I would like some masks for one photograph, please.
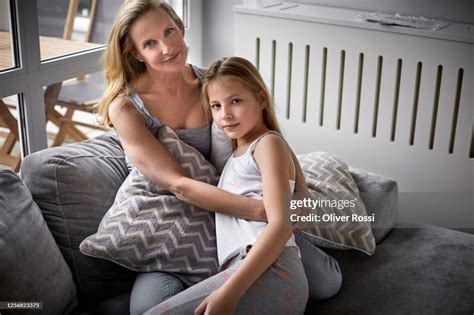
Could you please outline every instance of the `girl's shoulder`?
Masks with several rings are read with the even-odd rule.
[[[274,157],[278,157],[284,160],[290,157],[290,153],[289,146],[281,135],[275,132],[268,132],[259,138],[255,143],[251,149],[253,155],[257,164],[264,163],[269,160],[270,156],[273,160]]]

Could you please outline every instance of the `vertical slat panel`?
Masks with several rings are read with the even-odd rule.
[[[299,153],[321,150],[329,151],[343,158],[348,164],[396,178],[401,192],[429,191],[433,192],[462,191],[474,191],[472,184],[474,146],[472,142],[473,124],[473,44],[451,40],[448,33],[444,39],[431,37],[425,32],[405,34],[397,28],[387,26],[382,30],[347,26],[353,20],[345,20],[339,25],[322,22],[298,19],[299,14],[306,16],[307,11],[295,11],[306,5],[298,4],[288,18],[275,7],[269,8],[270,14],[258,15],[258,11],[268,9],[256,8],[249,14],[237,14],[236,25],[236,52],[243,51],[253,58],[255,54],[255,37],[261,37],[261,66],[267,84],[272,87],[272,40],[275,40],[274,97],[278,108],[277,117],[290,144]],[[422,209],[420,203],[413,203],[401,193],[400,221],[423,218],[417,222],[445,224],[432,218],[442,218],[447,208],[442,205],[431,205]],[[448,200],[451,222],[463,223],[467,213],[456,205],[456,200]],[[305,73],[306,54],[306,45],[310,46],[309,71]],[[459,68],[464,68],[462,90],[458,89]],[[289,68],[288,45],[293,42],[292,61]],[[319,124],[322,98],[324,102],[323,127]],[[437,79],[439,83],[439,98],[437,110],[435,106]],[[341,72],[341,50],[345,50],[344,69]],[[306,104],[306,121],[304,123],[305,85],[307,74]],[[356,134],[355,125],[358,102],[359,108],[358,130]],[[337,129],[338,108],[340,104],[340,130]],[[288,98],[290,102],[290,119],[286,117]],[[375,114],[377,114],[375,138],[373,132]],[[323,65],[324,47],[327,53],[325,66]],[[459,107],[455,108],[455,98],[459,99]],[[375,107],[378,94],[378,113]],[[413,133],[413,145],[409,144]],[[453,143],[452,154],[448,151]],[[290,82],[288,70],[292,73]],[[342,73],[345,79],[340,81]],[[321,75],[325,68],[325,76]],[[381,80],[377,82],[379,73]]]
[[[310,66],[308,74],[308,84],[307,107],[307,124],[309,124],[315,128],[319,125],[319,110],[320,102],[321,90],[322,50],[323,48],[320,44],[313,40],[309,41],[311,49],[310,50]]]
[[[336,46],[329,46],[327,54],[326,79],[325,99],[324,114],[323,126],[326,128],[330,128],[330,130],[336,130],[337,114],[337,107],[339,88],[340,62],[340,54],[341,50]]]
[[[453,117],[453,113],[456,94],[457,81],[458,73],[458,69],[451,67],[444,67],[441,79],[437,118],[433,144],[433,149],[440,154],[449,154],[449,146],[451,131],[451,126]]]
[[[453,151],[453,156],[464,158],[468,158],[470,153],[470,146],[474,132],[473,119],[474,121],[474,92],[472,87],[474,86],[474,78],[473,67],[464,70],[461,94],[460,98],[459,111]],[[471,181],[473,175],[474,169],[471,169]],[[473,161],[471,157],[471,168]],[[473,48],[470,52],[474,53]]]
[[[394,142],[398,143],[405,147],[408,147],[410,142],[410,131],[415,95],[417,64],[417,60],[402,58],[402,64],[403,64],[400,77],[399,99],[398,112],[395,133],[395,138]]]
[[[433,107],[435,95],[435,90],[438,64],[423,62],[423,69],[421,77],[419,98],[419,102],[414,141],[414,145],[418,148],[428,149],[430,136]]]
[[[260,41],[260,49],[261,55],[259,63],[259,71],[269,91],[270,90],[272,79],[272,42],[273,38],[265,34]]]
[[[354,123],[356,108],[357,84],[356,84],[358,76],[359,51],[352,49],[347,49],[345,59],[345,68],[343,96],[342,104],[341,121],[341,131],[350,135],[354,133]]]
[[[377,128],[377,132],[376,137],[380,138],[382,141],[389,142],[391,135],[392,119],[395,93],[397,68],[397,59],[390,56],[384,56],[381,81],[379,102],[379,106]]]
[[[361,99],[359,113],[359,128],[358,132],[362,137],[367,138],[372,137],[372,128],[374,108],[375,96],[375,92],[377,72],[377,64],[379,55],[375,53],[371,52],[364,52],[364,63],[363,74],[361,89]]]
[[[306,44],[301,41],[295,41],[293,44],[292,72],[291,89],[292,94],[291,101],[290,119],[294,124],[295,128],[303,123],[303,114],[304,92],[304,85],[305,63],[305,54]]]

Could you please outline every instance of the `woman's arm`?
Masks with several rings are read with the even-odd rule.
[[[279,136],[269,135],[260,140],[254,155],[262,175],[264,191],[264,203],[268,220],[268,224],[263,231],[238,269],[222,287],[211,295],[196,309],[196,313],[201,314],[203,309],[213,310],[217,313],[221,311],[234,311],[227,308],[225,304],[235,307],[242,296],[250,287],[268,268],[281,254],[293,231],[291,227],[285,226],[285,215],[287,215],[286,194],[290,194],[289,179],[289,162],[291,158],[287,145]]]
[[[305,180],[301,167],[297,158],[293,151],[290,148],[291,156],[291,157],[295,166],[295,171],[296,171],[295,175],[295,179],[296,183],[295,190],[296,192],[307,193],[309,192],[305,182]]]
[[[131,160],[141,173],[157,185],[175,194],[180,198],[180,191],[190,192],[186,196],[185,201],[209,210],[233,215],[243,219],[264,220],[265,214],[262,202],[257,200],[236,195],[222,190],[212,185],[206,184],[186,177],[185,173],[176,160],[161,142],[156,139],[146,127],[143,117],[128,100],[126,96],[120,96],[111,103],[109,111],[110,118],[119,136],[124,149]]]

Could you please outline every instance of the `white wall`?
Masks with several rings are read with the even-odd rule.
[[[294,2],[309,3],[337,7],[370,11],[380,11],[394,13],[398,12],[404,15],[409,15],[422,16],[470,24],[474,24],[474,0],[457,0],[453,1],[443,0],[295,0],[285,2]],[[241,4],[247,2],[255,2],[258,0],[203,0],[203,65],[207,66],[215,60],[222,57],[232,55],[234,50],[233,46],[234,20],[232,9],[234,5]],[[264,3],[269,1],[263,0]]]

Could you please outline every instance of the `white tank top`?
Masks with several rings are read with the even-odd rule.
[[[249,147],[245,153],[238,157],[230,156],[222,172],[218,187],[235,194],[241,195],[257,199],[263,199],[263,193],[262,176],[253,155],[254,148],[260,139],[269,133],[274,133],[280,136],[277,132],[269,131],[251,143]],[[219,263],[221,266],[229,255],[237,249],[249,245],[253,245],[268,223],[262,222],[250,221],[234,217],[226,214],[216,213],[215,217],[216,223],[216,228],[217,248]],[[295,242],[294,235],[292,235],[285,246],[297,246]],[[290,190],[294,192],[295,184],[295,180],[289,180]]]

